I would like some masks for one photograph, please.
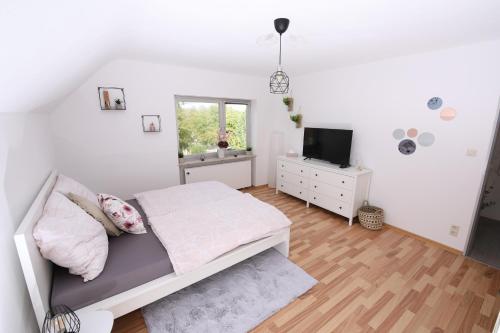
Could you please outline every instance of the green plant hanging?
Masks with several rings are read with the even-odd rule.
[[[290,115],[290,120],[294,122],[296,126],[296,128],[300,128],[302,124],[302,114],[296,114],[294,115]]]

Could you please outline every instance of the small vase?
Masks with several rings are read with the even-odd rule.
[[[295,127],[297,128],[301,128],[301,124],[302,126],[301,121],[297,121],[296,123],[295,121]]]
[[[291,98],[288,105],[287,104],[288,110],[288,112],[292,112],[293,110],[293,98]]]
[[[218,158],[224,158],[225,154],[225,152],[226,148],[218,148],[217,152],[218,154]]]

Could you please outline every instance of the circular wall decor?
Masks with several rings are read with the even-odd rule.
[[[411,138],[413,138],[417,136],[418,132],[419,131],[415,128],[410,128],[407,132],[407,136]]]
[[[399,152],[405,155],[410,155],[414,153],[416,149],[416,145],[414,141],[409,139],[405,139],[400,142],[398,148]]]
[[[441,98],[439,97],[433,97],[428,100],[427,105],[429,109],[434,110],[438,109],[442,106],[443,102]]]
[[[420,135],[417,140],[420,145],[426,147],[431,146],[435,141],[435,135],[429,132],[425,132],[421,134]]]
[[[445,121],[449,121],[453,120],[456,116],[457,113],[456,110],[450,107],[447,107],[440,111],[440,118]]]
[[[404,130],[399,128],[394,130],[392,136],[393,134],[394,139],[399,140],[403,139],[405,136],[405,132]]]

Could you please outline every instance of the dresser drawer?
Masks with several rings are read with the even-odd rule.
[[[278,174],[278,178],[289,183],[299,186],[305,189],[307,189],[309,184],[309,179],[295,174],[290,173],[286,171],[279,171]]]
[[[310,172],[310,168],[296,163],[280,160],[278,160],[278,170],[281,171],[285,171],[294,174],[306,177],[309,177]]]
[[[352,203],[352,191],[347,189],[327,184],[313,179],[310,182],[311,186],[310,187],[312,191],[317,192],[321,194],[327,195],[332,197],[333,199],[348,203]]]
[[[340,215],[346,216],[349,214],[348,211],[350,204],[336,200],[332,197],[318,192],[311,191],[309,197],[309,202],[316,205],[326,209],[334,212]]]
[[[352,190],[354,187],[354,178],[352,177],[346,176],[332,172],[325,171],[312,168],[311,171],[311,179],[323,182],[334,186],[338,186],[343,188]]]
[[[283,192],[287,193],[291,195],[299,198],[305,201],[307,201],[307,197],[308,191],[305,189],[295,185],[282,180],[278,180],[277,185],[277,189]]]

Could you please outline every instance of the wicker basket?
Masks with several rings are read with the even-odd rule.
[[[363,205],[358,211],[358,216],[360,224],[365,228],[371,230],[381,230],[384,222],[384,212],[381,208],[369,205],[368,201],[364,201]]]

